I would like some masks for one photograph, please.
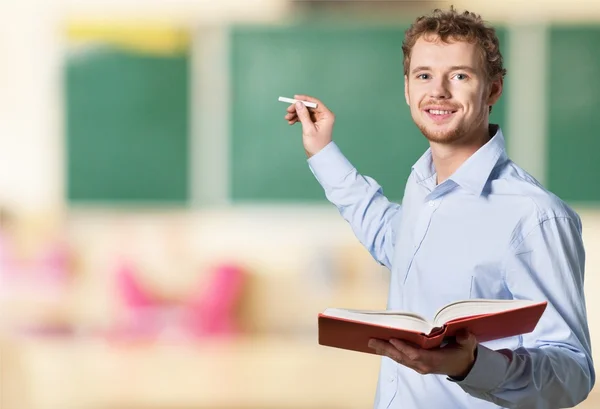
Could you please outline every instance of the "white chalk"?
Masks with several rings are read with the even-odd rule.
[[[317,108],[318,104],[312,102],[283,97],[280,96],[278,100],[282,102],[286,102],[292,104],[296,103],[297,102],[301,102],[306,106],[312,108]]]

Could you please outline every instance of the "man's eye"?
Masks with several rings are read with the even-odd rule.
[[[465,74],[456,74],[456,79],[461,80],[465,80],[469,77]]]
[[[417,77],[417,78],[425,80],[430,78],[429,74],[419,74]]]

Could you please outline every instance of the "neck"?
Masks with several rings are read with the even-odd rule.
[[[487,125],[484,129],[480,129],[468,138],[462,138],[465,142],[453,144],[443,144],[432,142],[430,143],[433,163],[436,170],[437,178],[436,184],[440,184],[446,180],[473,154],[490,140],[491,136],[493,136],[492,131]]]

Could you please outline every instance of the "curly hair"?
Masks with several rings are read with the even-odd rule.
[[[444,42],[451,40],[467,41],[478,44],[488,80],[493,80],[506,76],[506,70],[503,66],[503,58],[500,51],[499,41],[494,28],[486,25],[480,15],[467,11],[459,14],[452,5],[449,11],[444,11],[436,8],[431,15],[418,17],[406,32],[402,47],[404,55],[404,74],[408,76],[412,49],[417,40],[424,35],[436,35]]]

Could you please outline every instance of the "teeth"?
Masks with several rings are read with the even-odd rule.
[[[436,115],[445,115],[453,113],[451,112],[453,111],[433,110],[429,110],[430,113]]]

